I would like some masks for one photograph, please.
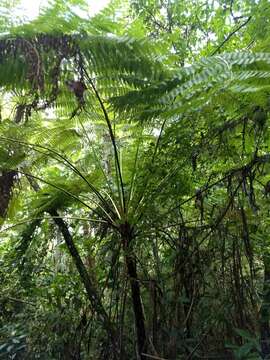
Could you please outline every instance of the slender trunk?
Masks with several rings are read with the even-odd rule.
[[[270,315],[270,256],[264,256],[264,281],[263,292],[262,303],[260,311],[260,325],[261,347],[262,359],[270,359],[270,329],[269,325]]]
[[[154,280],[151,283],[150,287],[151,285],[152,304],[153,309],[152,312],[152,340],[155,351],[157,350],[158,342],[158,307],[157,300],[158,296],[157,291],[157,285],[155,281]]]
[[[138,359],[141,360],[145,359],[147,358],[142,354],[147,352],[147,346],[145,326],[145,322],[142,305],[140,289],[140,285],[138,280],[136,259],[132,251],[131,242],[133,238],[133,229],[127,222],[121,226],[122,242],[124,252],[126,265],[130,283],[134,315],[135,319],[136,334],[137,338]]]
[[[63,236],[68,249],[83,283],[89,300],[93,309],[103,324],[107,332],[115,351],[118,352],[116,342],[116,335],[114,329],[104,308],[98,295],[97,290],[94,285],[85,267],[78,251],[75,245],[72,237],[70,233],[67,225],[61,217],[59,217],[57,210],[50,210],[49,212],[53,219],[55,223],[58,227]]]
[[[115,352],[115,357],[118,357],[119,350],[117,346],[116,335],[114,328],[104,308],[98,295],[98,292],[91,279],[76,247],[67,225],[63,219],[59,215],[56,209],[52,209],[47,212],[51,215],[55,223],[58,227],[63,237],[80,276],[86,291],[88,298],[93,309],[104,326]],[[28,180],[31,186],[36,192],[39,191],[39,185],[32,178],[28,176]]]
[[[6,215],[12,196],[13,187],[16,181],[16,176],[17,172],[15,170],[7,171],[1,169],[0,178],[0,200],[1,198],[0,206],[0,217],[4,218]]]

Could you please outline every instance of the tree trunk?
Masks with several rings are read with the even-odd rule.
[[[58,227],[63,237],[80,276],[86,291],[88,298],[93,309],[104,326],[114,350],[116,359],[119,352],[117,345],[116,335],[115,330],[104,308],[98,295],[98,292],[91,279],[76,247],[67,225],[64,221],[59,215],[56,209],[52,209],[47,212],[51,215],[55,223]],[[39,191],[39,185],[28,175],[28,180],[31,186],[36,192]]]
[[[124,253],[127,270],[129,278],[132,298],[134,316],[135,318],[135,323],[137,340],[138,358],[140,360],[146,359],[146,357],[142,354],[147,352],[147,346],[145,326],[145,321],[144,317],[142,304],[140,290],[140,285],[138,280],[137,271],[137,266],[135,257],[132,250],[131,242],[133,238],[133,230],[131,226],[127,223],[121,225],[122,242]]]
[[[262,359],[270,359],[270,329],[269,325],[270,315],[270,256],[264,256],[264,279],[263,294],[261,307],[260,312],[260,325],[261,347]]]
[[[104,326],[110,339],[116,353],[116,359],[118,351],[115,331],[104,308],[98,295],[97,289],[95,287],[85,267],[78,251],[75,245],[72,237],[70,233],[67,225],[61,217],[59,217],[57,210],[50,210],[49,213],[58,227],[64,238],[66,244],[80,276],[84,285],[89,300],[93,309]]]

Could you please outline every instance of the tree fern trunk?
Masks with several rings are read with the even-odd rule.
[[[264,281],[263,292],[262,303],[260,311],[260,324],[261,346],[262,359],[270,359],[270,329],[269,325],[270,315],[270,256],[264,256]]]
[[[140,289],[140,285],[138,280],[136,260],[132,250],[131,242],[133,238],[133,231],[129,224],[126,223],[121,226],[122,239],[122,243],[125,256],[125,260],[130,283],[131,292],[135,322],[137,340],[138,358],[140,360],[146,359],[146,357],[142,354],[147,352],[147,343],[146,338],[145,323],[142,304],[141,297]]]

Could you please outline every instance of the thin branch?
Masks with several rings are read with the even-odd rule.
[[[229,41],[231,37],[235,34],[242,28],[251,20],[252,16],[249,16],[247,20],[239,26],[227,36],[221,44],[212,52],[211,56],[212,56],[218,53],[223,46]]]
[[[185,360],[191,360],[194,354],[199,347],[202,343],[205,338],[209,333],[211,329],[209,329],[202,337],[200,340],[188,356]]]
[[[0,301],[6,300],[6,299],[11,301],[25,304],[33,306],[36,306],[36,304],[34,304],[34,303],[19,299],[18,299],[11,297],[4,297],[6,298],[1,298]]]
[[[182,264],[179,268],[179,271],[181,271],[185,266],[193,255],[197,253],[199,250],[199,248],[210,235],[216,230],[218,226],[222,221],[226,215],[229,209],[232,204],[233,200],[242,184],[242,180],[237,186],[230,198],[227,204],[227,205],[221,214],[217,218],[215,222],[211,227],[211,228],[203,238],[198,242],[197,247],[195,250],[190,253]]]
[[[222,178],[206,186],[201,187],[200,191],[203,193],[207,191],[220,183],[224,181],[229,177],[235,174],[243,171],[243,170],[252,168],[255,164],[265,163],[270,161],[270,153],[257,157],[255,156],[249,163],[241,167],[229,170]],[[197,194],[193,195],[187,199],[182,201],[183,202],[178,203],[178,205],[169,210],[164,214],[161,216],[165,216],[171,212],[177,209],[183,205],[196,198]]]
[[[142,355],[149,358],[150,359],[163,360],[167,360],[167,359],[152,355],[147,354],[145,353],[141,353],[141,355]]]

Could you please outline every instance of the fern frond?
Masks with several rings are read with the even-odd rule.
[[[133,90],[128,92],[122,96],[117,96],[110,99],[114,109],[118,111],[124,111],[130,114],[134,118],[146,119],[150,120],[156,117],[163,117],[171,118],[178,114],[183,114],[190,109],[194,111],[198,111],[214,97],[225,92],[253,92],[268,89],[267,79],[270,77],[270,54],[266,53],[227,53],[220,55],[202,59],[192,66],[180,69],[172,79],[168,78],[156,85],[154,83],[139,90]],[[253,70],[250,66],[260,65],[260,69]]]

